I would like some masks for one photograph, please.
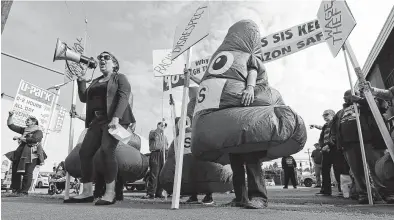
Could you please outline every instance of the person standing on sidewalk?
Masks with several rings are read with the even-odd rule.
[[[287,189],[288,187],[289,180],[291,179],[292,184],[294,189],[298,188],[297,187],[297,183],[295,175],[295,170],[297,166],[295,159],[291,156],[287,156],[289,157],[283,157],[282,160],[282,168],[284,171],[285,180],[284,189]]]
[[[331,168],[333,163],[336,147],[335,142],[331,139],[330,132],[332,123],[331,123],[333,118],[335,114],[335,111],[328,109],[323,112],[323,118],[326,123],[322,128],[319,140],[319,145],[322,146],[322,153],[323,157],[322,162],[322,187],[320,192],[315,195],[331,196],[332,192],[331,185]],[[339,182],[338,178],[336,182]]]
[[[379,199],[379,194],[387,203],[394,203],[394,190],[383,184],[377,176],[375,172],[375,164],[384,154],[386,146],[367,102],[364,97],[359,97],[357,92],[353,97],[350,90],[347,90],[344,95],[344,101],[343,110],[337,113],[336,117],[333,119],[338,123],[333,123],[333,127],[332,134],[336,136],[336,142],[338,149],[343,150],[346,159],[354,176],[355,183],[359,197],[358,199],[360,204],[368,204],[367,189],[364,171],[359,138],[357,128],[356,117],[353,102],[356,102],[360,111],[360,122],[363,138],[366,160],[370,170],[370,174],[373,184],[373,188],[372,189],[375,199]],[[387,103],[381,100],[375,98],[375,101],[380,112],[382,115],[387,109]]]
[[[149,138],[149,149],[151,153],[149,160],[149,166],[150,170],[148,180],[147,192],[146,196],[142,197],[144,199],[148,199],[161,198],[165,197],[162,194],[163,190],[160,185],[159,180],[159,176],[160,172],[164,165],[163,149],[167,152],[169,144],[167,138],[164,134],[164,131],[167,126],[166,122],[159,122],[157,125],[157,129],[150,131]]]
[[[315,150],[312,151],[311,157],[313,158],[315,174],[316,178],[316,184],[315,188],[317,188],[321,187],[321,180],[322,162],[323,157],[322,155],[321,148],[318,142],[313,145],[315,146]]]
[[[32,183],[33,177],[33,171],[37,165],[43,165],[46,158],[47,157],[42,147],[41,142],[43,138],[43,133],[39,126],[38,120],[34,116],[29,116],[25,122],[27,127],[22,127],[15,125],[13,119],[14,111],[10,111],[9,116],[7,120],[7,125],[9,129],[15,132],[20,134],[22,136],[15,136],[12,140],[18,141],[19,147],[14,151],[8,152],[5,156],[12,161],[12,167],[11,188],[13,193],[9,196],[18,197],[23,196],[27,196]]]

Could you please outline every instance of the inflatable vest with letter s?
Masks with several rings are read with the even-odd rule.
[[[145,176],[148,170],[149,163],[148,158],[144,155],[140,153],[141,143],[141,138],[137,134],[133,133],[129,130],[131,132],[132,136],[131,140],[126,144],[119,142],[115,152],[118,163],[118,171],[122,177],[123,181],[128,181],[133,182],[142,178]],[[70,173],[70,175],[76,178],[81,178],[81,166],[79,154],[83,140],[86,134],[87,128],[81,134],[79,138],[76,146],[68,156],[65,160],[65,170]],[[99,149],[94,156],[93,160],[94,166],[94,173],[102,173],[104,164],[101,159],[101,150]]]
[[[261,60],[261,49],[260,34],[256,23],[250,20],[242,20],[231,26],[222,44],[213,55],[199,87],[196,102],[192,126],[192,154],[202,160],[224,163],[229,163],[228,153],[244,153],[262,151],[267,151],[265,161],[295,154],[303,148],[306,142],[306,128],[303,120],[298,114],[285,104],[279,92],[268,85],[268,78]],[[254,90],[255,100],[250,106],[245,107],[241,104],[242,94],[246,87],[248,72],[251,68],[257,71],[256,85]]]

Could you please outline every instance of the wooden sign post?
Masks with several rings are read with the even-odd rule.
[[[209,34],[209,17],[208,2],[203,2],[188,18],[188,20],[182,20],[180,24],[176,28],[172,53],[172,59],[176,59],[178,56],[187,51],[185,68],[189,69],[190,67],[191,54],[192,46],[199,42]],[[185,133],[187,112],[187,108],[190,78],[190,73],[188,70],[185,74],[183,91],[181,115],[178,141],[177,145],[175,170],[173,192],[171,209],[179,209],[180,194],[182,178],[183,159],[183,155],[185,139]]]

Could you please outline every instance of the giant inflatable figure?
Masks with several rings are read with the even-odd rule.
[[[128,181],[133,182],[142,178],[145,176],[148,170],[148,166],[149,162],[147,157],[140,153],[141,144],[141,140],[139,136],[131,132],[132,134],[132,139],[126,144],[119,142],[115,152],[117,158],[119,169],[118,171],[124,182]],[[67,157],[65,160],[65,170],[72,176],[76,178],[81,177],[81,173],[79,152],[84,137],[86,133],[86,128],[79,137],[77,145]],[[100,174],[103,169],[103,164],[100,159],[101,155],[101,151],[99,149],[94,156],[94,174],[96,175]]]
[[[262,151],[267,151],[266,157],[262,160],[267,161],[294,154],[300,151],[304,146],[307,138],[305,125],[303,119],[293,110],[285,104],[279,92],[275,89],[269,86],[267,74],[261,60],[262,52],[259,29],[252,20],[242,20],[231,26],[222,44],[213,55],[199,86],[192,126],[192,140],[191,149],[194,156],[201,160],[217,162],[224,164],[229,163],[228,153],[244,153]],[[254,89],[254,102],[246,108],[242,103],[243,92],[246,88],[250,70],[257,72]]]
[[[200,161],[191,154],[190,144],[191,136],[191,128],[187,126],[185,133],[185,138],[184,153],[182,174],[181,195],[187,195],[203,193],[224,192],[230,191],[233,189],[232,180],[232,171],[230,165],[224,166],[220,164],[211,162]],[[169,149],[168,157],[161,172],[159,177],[160,183],[167,192],[172,192],[175,173],[175,155],[174,140]],[[191,118],[194,110],[197,90],[191,86],[189,96],[190,100],[187,107],[187,117]],[[178,124],[179,118],[176,119],[177,129],[177,135],[179,135],[179,129],[180,125]],[[190,119],[188,123],[193,123]],[[179,137],[177,136],[176,140],[178,141]]]

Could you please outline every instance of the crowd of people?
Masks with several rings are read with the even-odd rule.
[[[384,185],[375,172],[375,168],[376,162],[386,154],[388,154],[387,148],[373,115],[364,95],[364,88],[369,87],[375,96],[375,101],[381,114],[385,119],[385,114],[388,109],[388,104],[384,99],[390,100],[394,97],[390,90],[382,90],[372,87],[367,83],[360,85],[360,91],[356,91],[353,96],[350,90],[344,92],[344,101],[343,108],[337,112],[330,109],[323,112],[323,118],[326,122],[323,126],[311,125],[310,128],[315,128],[321,130],[321,134],[319,140],[315,145],[316,150],[311,154],[315,164],[315,171],[317,179],[317,186],[320,186],[320,173],[322,174],[321,191],[316,195],[327,196],[332,196],[331,183],[331,168],[333,168],[340,195],[342,195],[341,184],[341,175],[350,175],[356,189],[351,198],[356,198],[360,204],[368,204],[367,187],[364,172],[360,141],[357,125],[356,116],[356,109],[359,113],[359,117],[366,158],[368,166],[372,189],[373,199],[376,201],[382,199],[388,203],[394,203],[394,186],[388,185]]]
[[[93,158],[97,150],[101,151],[101,159],[104,164],[103,176],[105,191],[95,205],[110,205],[116,203],[116,181],[118,174],[118,167],[115,151],[119,141],[109,133],[109,129],[135,127],[136,121],[133,114],[130,99],[132,99],[130,83],[124,74],[119,73],[119,63],[113,54],[104,51],[97,57],[102,75],[92,81],[88,88],[83,77],[78,78],[78,93],[81,102],[86,103],[85,125],[87,131],[79,153],[81,164],[83,190],[81,194],[64,201],[66,203],[90,203],[94,202],[93,181]],[[325,196],[332,196],[331,177],[330,173],[333,166],[340,193],[341,175],[351,175],[356,188],[359,202],[364,205],[368,200],[356,120],[355,105],[360,112],[360,120],[367,160],[373,184],[374,198],[384,200],[389,203],[394,203],[394,186],[384,185],[381,180],[377,177],[373,168],[377,160],[385,154],[386,146],[379,131],[374,118],[361,90],[357,95],[352,95],[350,91],[345,91],[343,108],[336,113],[330,109],[323,112],[323,118],[326,123],[322,126],[310,126],[321,130],[319,142],[315,145],[316,149],[312,154],[318,179],[317,184],[321,189],[318,195]],[[268,198],[262,170],[262,160],[266,155],[267,151],[255,152],[233,153],[229,154],[230,162],[233,173],[233,186],[236,198],[228,204],[232,206],[256,209],[267,207]],[[13,138],[20,143],[19,147],[8,156],[13,161],[12,188],[16,196],[26,195],[31,184],[33,168],[43,163],[46,157],[41,145],[43,135],[36,118],[31,117],[26,120],[26,129],[12,124],[12,111],[10,116],[7,122],[10,129],[23,136]],[[169,143],[164,133],[167,123],[159,122],[156,129],[151,131],[149,135],[149,149],[151,153],[149,162],[150,170],[147,193],[144,199],[163,198],[163,191],[159,181],[159,175],[163,166]],[[254,102],[254,88],[265,88],[263,84],[256,84],[257,70],[248,66],[247,85],[242,94],[242,105],[249,106]],[[282,158],[282,166],[285,172],[285,188],[287,188],[290,179],[295,189],[297,186],[294,171],[297,165],[294,159],[290,156]],[[382,114],[387,111],[388,105],[383,99],[390,99],[394,97],[392,90],[382,90],[371,88],[374,92],[379,109]],[[212,193],[208,191],[202,203],[213,204]],[[187,202],[197,202],[197,194],[193,194]],[[245,172],[247,172],[247,183],[245,179]],[[322,172],[322,181],[318,178]],[[23,174],[23,183],[19,182]]]

